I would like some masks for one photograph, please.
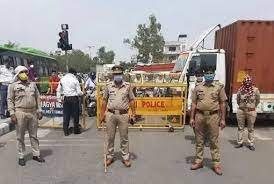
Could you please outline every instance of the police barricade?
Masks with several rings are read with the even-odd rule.
[[[52,91],[50,86],[55,84],[57,89],[58,83],[58,82],[54,84],[46,81],[41,81],[43,82],[36,82],[36,84],[40,92],[40,100],[42,111],[44,118],[39,123],[39,127],[42,128],[63,128],[63,103],[58,100],[56,94],[56,89],[54,90]],[[83,129],[87,129],[86,116],[86,96],[84,95],[83,97],[79,97],[80,99],[79,108],[80,106],[80,122],[79,122],[82,128]],[[73,120],[71,117],[70,123],[70,127],[73,126]],[[83,85],[82,83],[81,86],[83,86]],[[82,87],[83,90],[85,89]]]
[[[183,129],[184,127],[186,115],[187,85],[174,80],[170,74],[152,74],[146,73],[144,74],[137,74],[137,79],[135,74],[125,74],[125,77],[131,84],[135,98],[136,118],[136,123],[132,126],[128,127],[135,129],[167,129],[172,132],[175,129]],[[100,117],[100,111],[102,104],[104,90],[106,86],[106,81],[98,81],[97,86],[97,116]],[[98,117],[97,120],[97,128],[99,129],[103,128]],[[159,80],[155,80],[155,76],[159,76]]]

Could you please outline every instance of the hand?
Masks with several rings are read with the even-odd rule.
[[[226,125],[225,120],[221,120],[220,123],[221,130],[223,130],[224,129]]]
[[[17,123],[17,119],[15,115],[13,115],[15,114],[11,115],[11,122],[15,124]]]
[[[193,128],[195,127],[195,120],[194,119],[190,119],[189,125]]]
[[[37,115],[38,120],[40,120],[44,117],[43,116],[42,112],[38,112]]]

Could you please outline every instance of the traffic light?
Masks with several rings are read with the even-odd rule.
[[[60,36],[59,41],[57,44],[58,48],[60,48],[65,51],[70,50],[72,50],[72,44],[69,44],[68,31],[66,30],[61,31],[63,32],[59,32],[59,38]]]

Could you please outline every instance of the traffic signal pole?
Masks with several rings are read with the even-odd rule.
[[[68,73],[69,69],[68,64],[68,59],[67,50],[65,50],[65,54],[66,62],[66,70]]]

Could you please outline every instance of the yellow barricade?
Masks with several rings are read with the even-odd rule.
[[[186,115],[187,85],[180,83],[131,83],[135,97],[136,116],[136,123],[134,126],[130,126],[130,128],[137,129],[141,130],[146,128],[165,129],[173,130],[176,129],[183,129],[184,127]],[[100,114],[100,110],[102,105],[102,99],[106,83],[97,83],[97,128],[101,129],[102,127],[99,121]]]

